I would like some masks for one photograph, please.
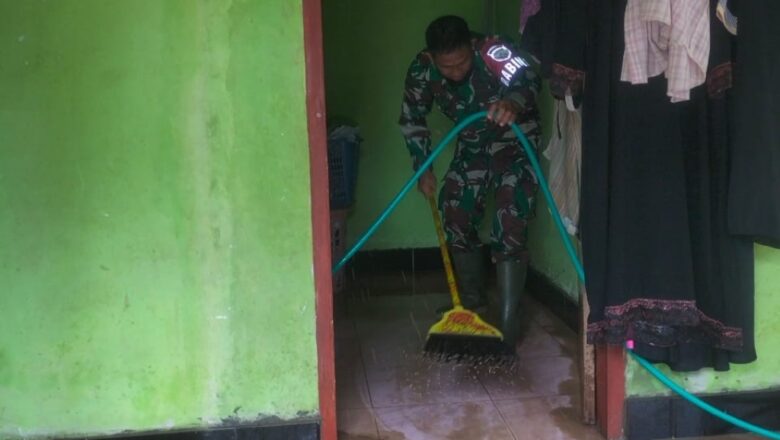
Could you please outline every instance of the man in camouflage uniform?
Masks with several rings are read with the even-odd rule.
[[[533,144],[537,144],[541,133],[535,99],[540,87],[540,80],[507,41],[472,34],[462,17],[446,16],[434,20],[426,31],[427,48],[416,56],[408,70],[399,122],[416,171],[430,153],[431,137],[425,120],[434,103],[451,121],[456,122],[478,111],[488,110],[488,119],[477,121],[459,133],[455,155],[445,176],[439,199],[439,206],[443,213],[444,227],[451,250],[463,302],[466,308],[478,309],[488,305],[484,289],[484,267],[478,230],[484,214],[487,191],[494,190],[496,207],[491,235],[493,260],[497,266],[498,277],[500,326],[508,344],[514,347],[518,331],[517,312],[527,272],[527,224],[533,213],[537,184],[536,177],[519,141],[509,127],[509,123],[516,122]],[[432,197],[438,185],[432,169],[419,179],[418,188],[427,197]]]

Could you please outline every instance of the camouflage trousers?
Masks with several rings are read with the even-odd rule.
[[[495,211],[492,218],[491,247],[494,260],[528,261],[527,241],[528,237],[527,226],[534,213],[535,195],[538,185],[535,174],[519,141],[513,136],[505,136],[486,146],[476,147],[472,144],[459,140],[455,155],[445,176],[439,198],[440,208],[443,214],[445,232],[452,252],[468,252],[478,249],[482,244],[478,233],[484,216],[488,191],[494,191]],[[538,142],[538,136],[528,136],[534,147]]]

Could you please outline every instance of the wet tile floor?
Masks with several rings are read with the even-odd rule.
[[[526,296],[522,304],[523,336],[518,344],[518,362],[513,367],[498,367],[440,364],[421,357],[428,328],[437,320],[434,310],[448,301],[448,295],[441,293],[418,293],[428,291],[446,292],[439,283],[423,281],[415,286],[415,294],[392,294],[371,295],[365,287],[344,294],[336,322],[337,387],[339,440],[461,439],[524,440],[604,439],[594,427],[580,423],[579,380],[576,362],[577,335],[547,309]],[[707,438],[726,440],[751,439],[756,437],[743,435]]]
[[[352,292],[345,302],[345,312],[336,323],[337,386],[339,438],[344,440],[377,439],[397,440],[404,439],[519,439],[602,439],[594,427],[581,424],[579,420],[579,382],[576,363],[576,334],[536,302],[525,300],[523,306],[526,324],[523,339],[518,343],[519,361],[512,367],[467,366],[435,363],[421,356],[428,328],[438,319],[434,310],[448,301],[447,294],[368,295]]]

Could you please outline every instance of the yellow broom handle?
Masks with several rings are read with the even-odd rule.
[[[441,252],[451,297],[454,308],[462,308],[451,260],[447,246],[440,215],[434,195],[428,198],[431,209],[437,234],[439,245]]]

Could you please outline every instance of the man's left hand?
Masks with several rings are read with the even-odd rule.
[[[498,101],[494,103],[489,107],[487,116],[488,120],[492,121],[499,126],[503,127],[515,121],[517,114],[519,111],[518,105],[514,102],[505,98],[504,100]]]

